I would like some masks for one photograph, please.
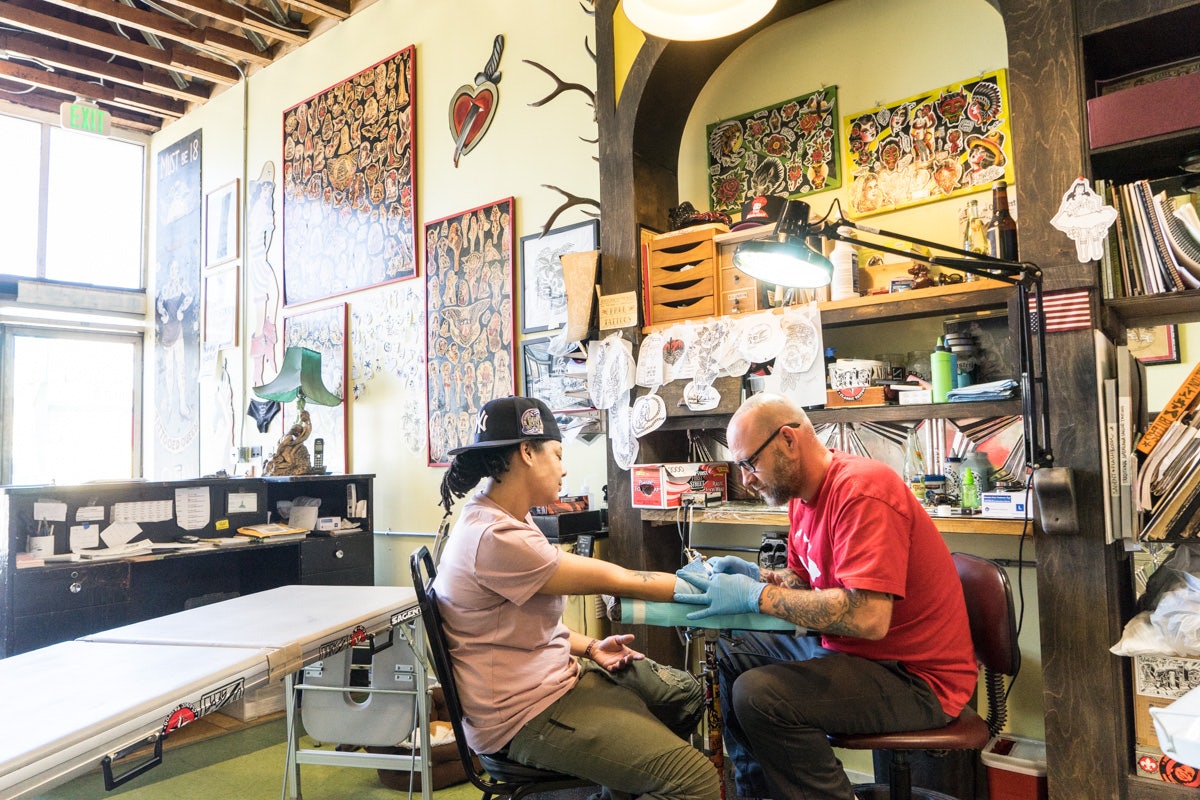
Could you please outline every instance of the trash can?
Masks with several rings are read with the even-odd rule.
[[[1048,795],[1046,775],[1046,747],[1044,741],[1006,734],[1001,734],[992,738],[980,756],[987,770],[990,800],[1047,800]]]

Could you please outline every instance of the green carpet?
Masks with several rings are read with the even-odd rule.
[[[286,727],[283,718],[167,751],[162,764],[112,792],[105,792],[100,771],[90,772],[38,796],[36,800],[92,800],[120,796],[126,800],[274,800],[282,797],[286,746]],[[407,797],[407,792],[391,790],[381,784],[375,769],[305,765],[300,766],[303,800],[397,800]],[[478,800],[481,792],[468,783],[433,792],[434,800]],[[315,746],[311,740],[302,737],[300,746],[307,749]]]

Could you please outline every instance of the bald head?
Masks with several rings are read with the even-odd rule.
[[[748,436],[752,439],[761,438],[783,425],[797,422],[802,423],[806,432],[812,433],[811,424],[802,407],[787,397],[768,393],[760,393],[752,396],[745,401],[732,416],[728,428],[730,438],[742,438]]]

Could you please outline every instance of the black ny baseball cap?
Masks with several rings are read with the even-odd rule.
[[[515,396],[491,400],[483,406],[477,417],[475,442],[447,451],[450,456],[473,450],[506,446],[529,440],[562,440],[562,435],[549,407],[540,399]]]

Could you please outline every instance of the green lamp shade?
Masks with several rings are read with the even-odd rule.
[[[253,391],[258,397],[283,403],[299,398],[306,402],[324,406],[335,406],[341,403],[342,399],[329,391],[323,384],[321,373],[321,353],[310,349],[301,347],[288,347],[285,352],[282,368],[276,378],[266,385],[254,387]]]

